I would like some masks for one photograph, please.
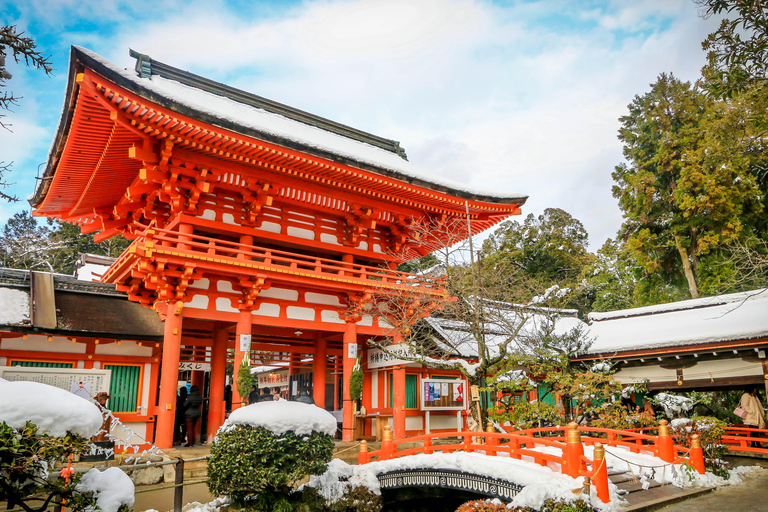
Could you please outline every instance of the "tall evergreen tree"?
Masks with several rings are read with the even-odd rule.
[[[662,74],[646,95],[635,97],[629,108],[629,114],[621,118],[619,138],[623,143],[626,161],[615,168],[613,193],[624,213],[623,233],[630,249],[651,279],[675,286],[686,283],[690,297],[698,298],[702,259],[739,238],[746,226],[750,226],[762,208],[758,201],[760,194],[754,177],[749,173],[746,160],[732,153],[710,129],[722,120],[722,104],[710,99],[699,89],[670,75]],[[659,290],[654,284],[648,290]]]
[[[15,214],[5,225],[0,238],[0,253],[3,259],[2,266],[10,268],[48,271],[53,272],[57,271],[57,252],[64,248],[64,244],[52,241],[50,237],[50,231],[48,227],[39,225],[37,221],[27,210]]]

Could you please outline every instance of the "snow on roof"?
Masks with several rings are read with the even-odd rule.
[[[594,354],[600,354],[667,347],[695,345],[723,341],[768,337],[768,288],[755,291],[681,302],[602,314],[591,314],[592,323],[589,328],[589,334],[595,339],[588,352]]]
[[[519,201],[525,198],[523,194],[506,193],[493,189],[482,189],[473,187],[426,172],[392,152],[261,109],[248,105],[156,75],[146,78],[139,77],[135,71],[121,68],[88,49],[75,46],[77,50],[87,55],[123,78],[141,87],[184,106],[237,125],[330,153],[355,160],[359,162],[399,173],[406,179],[416,179],[470,194],[492,198]]]
[[[310,434],[314,430],[334,437],[337,430],[337,422],[333,415],[314,405],[298,402],[281,400],[255,403],[235,410],[226,421],[222,428],[223,432],[235,425],[249,425],[255,427],[262,427],[278,435],[291,431],[298,435]]]
[[[89,438],[97,434],[101,427],[103,420],[100,410],[94,403],[62,389],[40,383],[27,381],[8,381],[0,378],[0,420],[17,429],[23,427],[28,420],[38,426],[40,431],[55,437],[65,437],[68,432]]]
[[[100,265],[91,263],[87,263],[77,268],[75,272],[75,277],[80,281],[100,282],[101,278],[110,266],[108,265]]]
[[[29,292],[7,288],[0,288],[0,325],[15,325],[28,324],[30,320],[29,297]]]

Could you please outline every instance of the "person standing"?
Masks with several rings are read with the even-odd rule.
[[[757,387],[753,387],[741,395],[740,406],[747,412],[744,418],[744,422],[747,427],[761,429],[765,428],[765,412],[760,400],[759,391]],[[753,440],[750,447],[761,448],[763,444]],[[757,433],[749,435],[756,437]]]
[[[190,392],[185,401],[185,416],[187,431],[187,444],[183,445],[189,447],[194,446],[197,440],[196,429],[197,422],[201,416],[201,407],[203,400],[197,385],[191,385]]]
[[[273,399],[270,388],[268,387],[264,387],[266,388],[262,388],[261,393],[262,393],[258,401],[261,402],[268,401],[272,401]]]
[[[187,388],[183,386],[179,388],[177,396],[174,427],[174,444],[184,444],[187,432],[185,414],[185,402],[188,395]]]
[[[304,403],[315,405],[313,397],[309,393],[309,389],[305,387],[302,387],[299,392],[299,393],[294,399],[294,401]]]
[[[248,398],[248,405],[253,404],[259,401],[259,392],[255,385],[253,385],[249,393]]]

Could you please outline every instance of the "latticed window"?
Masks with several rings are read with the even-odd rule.
[[[103,368],[111,371],[109,396],[110,394],[110,398],[108,404],[110,410],[114,412],[136,412],[138,403],[139,383],[141,371],[141,367],[134,365],[112,365],[106,364]]]
[[[10,362],[10,366],[30,367],[43,368],[73,368],[73,363],[61,362],[32,361],[26,361],[14,360]]]

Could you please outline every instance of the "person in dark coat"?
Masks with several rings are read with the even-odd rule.
[[[269,387],[264,387],[266,388],[262,388],[261,393],[262,393],[258,400],[260,402],[269,401],[273,401],[273,397],[271,393],[271,391]]]
[[[224,395],[225,405],[225,409],[226,413],[232,413],[232,388],[229,384],[225,386]]]
[[[185,402],[188,395],[186,387],[182,386],[178,391],[176,403],[174,430],[174,444],[183,444],[185,440],[187,432],[185,413]]]
[[[255,403],[259,401],[259,392],[255,385],[253,385],[249,393],[248,398],[248,403],[249,405]]]
[[[203,400],[197,385],[192,385],[189,394],[184,402],[185,408],[185,415],[187,430],[187,444],[184,445],[188,447],[194,446],[197,440],[196,429],[197,422],[201,416],[201,407]]]
[[[309,393],[309,388],[303,387],[299,390],[299,394],[294,398],[294,401],[304,403],[310,404],[314,405],[314,401],[313,397]]]

